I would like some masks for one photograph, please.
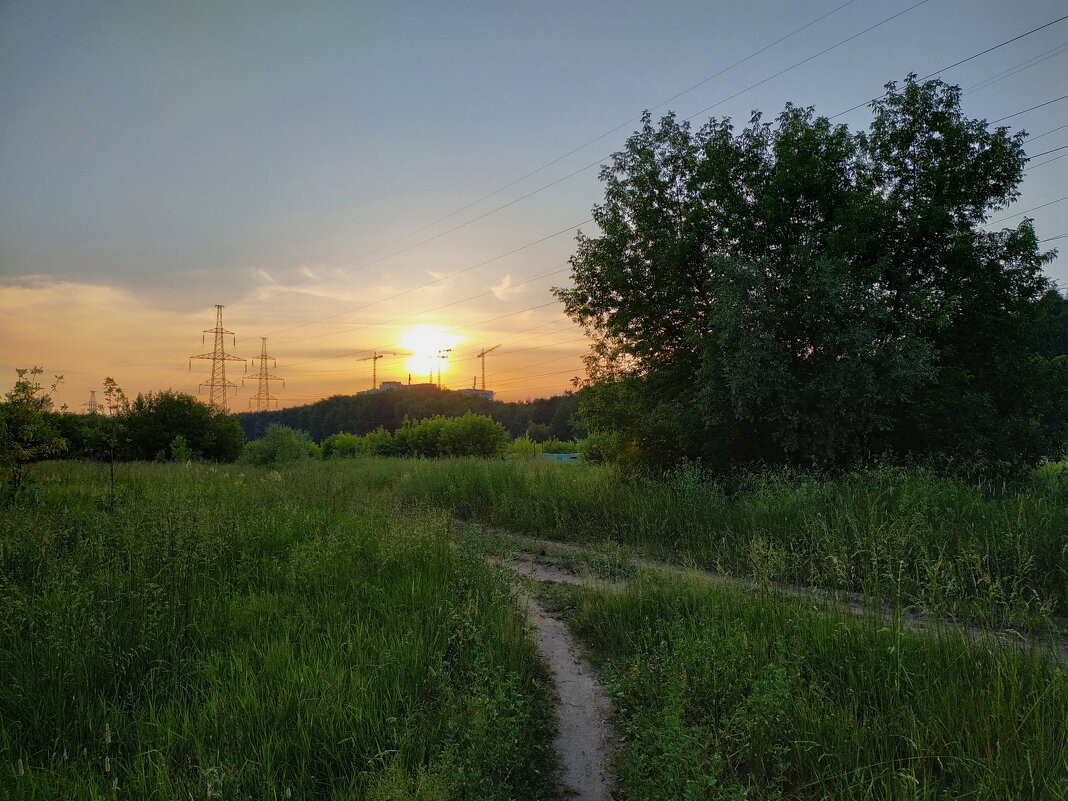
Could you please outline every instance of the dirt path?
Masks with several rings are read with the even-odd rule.
[[[537,630],[537,647],[543,659],[548,663],[560,701],[558,713],[558,729],[554,744],[560,757],[562,790],[565,796],[583,801],[610,801],[612,784],[609,763],[611,752],[611,732],[608,721],[612,713],[612,706],[592,668],[582,656],[578,646],[563,622],[548,615],[534,599],[528,599],[529,615]]]
[[[463,525],[476,526],[488,537],[541,555],[521,554],[507,561],[511,568],[540,580],[592,586],[613,591],[620,591],[627,582],[605,580],[585,575],[580,576],[559,562],[561,558],[581,552],[597,552],[585,546],[522,536],[469,523]],[[932,622],[927,615],[911,610],[897,612],[887,605],[872,606],[861,594],[853,592],[834,592],[815,588],[775,585],[773,589],[787,596],[814,600],[844,608],[859,617],[874,611],[887,620],[899,620],[909,629],[921,631],[930,627]],[[1068,634],[1065,630],[1068,621],[1057,619],[1058,630],[1037,632],[1033,638],[1016,631],[991,629],[947,620],[939,623],[950,630],[964,629],[973,640],[996,639],[1018,648],[1052,647],[1062,661],[1068,662]],[[637,568],[666,572],[715,584],[724,584],[750,589],[758,589],[756,582],[647,559],[635,558],[630,561]]]
[[[539,654],[548,666],[559,698],[558,727],[554,742],[561,767],[560,796],[577,801],[610,801],[613,783],[609,762],[614,747],[609,722],[613,709],[594,670],[583,656],[579,646],[563,622],[549,615],[535,599],[520,588],[519,594],[536,632],[536,643]],[[582,584],[590,583],[562,569],[525,560],[504,560],[491,557],[487,561],[535,580]]]

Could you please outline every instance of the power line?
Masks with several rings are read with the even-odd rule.
[[[963,90],[963,94],[969,94],[976,91],[980,91],[999,82],[1004,79],[1020,73],[1056,56],[1068,51],[1068,43],[1057,46],[1017,64],[1001,72],[987,78]]]
[[[1011,214],[989,222],[985,225],[992,225],[1021,216],[1033,211],[1068,200],[1068,195],[1055,200]]]
[[[1035,158],[1046,155],[1055,152],[1062,150],[1068,149],[1068,145],[1059,147],[1029,156],[1029,158]]]
[[[1049,130],[1041,134],[1030,136],[1028,140],[1029,142],[1033,142],[1055,132],[1063,129],[1068,127],[1068,123],[1067,123]]]
[[[640,116],[631,118],[601,134],[475,200],[457,208],[418,228],[355,257],[360,259],[412,237],[464,211],[537,174],[640,119]],[[660,108],[709,82],[761,54],[832,15],[853,4],[856,0],[847,1],[754,52],[651,107],[650,111]],[[335,275],[314,282],[302,284],[301,287],[311,287],[339,277]],[[451,229],[431,237],[442,236],[456,229]],[[369,264],[353,268],[353,270],[361,269]],[[425,240],[411,247],[431,241]],[[293,292],[298,290],[294,288],[285,292]]]
[[[1043,243],[1060,239],[1068,237],[1068,233],[1062,233],[1062,234],[1046,238],[1038,241],[1039,243]]]
[[[921,2],[916,3],[900,12],[889,17],[869,27],[858,33],[854,34],[827,48],[803,60],[798,62],[790,67],[780,71],[769,77],[739,92],[724,100],[720,101],[712,106],[708,107],[703,111],[698,113],[697,115],[693,115],[688,119],[692,119],[692,116],[697,116],[706,112],[717,105],[738,96],[744,92],[763,84],[781,75],[790,70],[795,68],[824,54],[874,29],[930,1],[928,0],[921,0]],[[545,189],[555,185],[568,178],[573,176],[602,162],[602,158],[597,161],[566,175],[559,179],[522,196],[508,203],[491,210],[480,216],[440,233],[429,239],[423,240],[424,241],[410,247],[416,247],[420,244],[427,242],[433,239],[451,232],[459,228],[469,224],[499,211]],[[1045,28],[1049,27],[1062,21],[1068,19],[1068,15],[1057,19],[1019,35],[982,51],[945,67],[935,73],[931,73],[931,75],[937,74],[937,72],[943,72],[979,57],[999,48],[1033,34]],[[487,262],[483,262],[477,265],[473,265],[463,270],[425,284],[419,287],[414,288],[380,300],[374,302],[376,303],[395,298],[434,284],[452,277],[475,268],[492,260],[488,260]],[[299,325],[284,329],[281,331],[295,330],[293,329],[318,322],[323,322],[330,319],[359,310],[373,304],[365,304],[364,306],[358,307],[355,309],[350,309],[335,315],[331,315]],[[1010,117],[1027,112],[1048,104],[1064,98],[1059,98],[1022,111],[1006,117],[1004,117],[994,122],[1010,118]],[[592,220],[587,220],[573,226],[569,226],[567,230],[571,230]],[[339,354],[338,356],[328,357],[324,357],[324,359],[337,358],[351,354]],[[493,260],[504,257],[515,251],[512,251],[507,254],[502,254],[494,258]],[[562,231],[545,238],[550,238],[553,236],[558,236],[565,231]],[[309,363],[306,361],[304,362],[297,362],[293,364],[300,364]],[[346,272],[351,272],[357,269],[361,269],[358,267]],[[537,244],[536,243],[530,243],[523,247],[528,247],[532,244]],[[326,281],[339,276],[333,276],[329,279],[324,279]],[[355,351],[351,353],[359,353],[365,351]],[[1048,163],[1054,159],[1048,161],[1042,163]],[[412,248],[407,248],[404,250],[409,250]],[[403,251],[399,251],[396,253],[405,252]],[[319,361],[317,360],[307,360],[310,361]],[[361,265],[365,267],[370,265]],[[293,342],[297,340],[289,340]],[[853,108],[860,108],[858,106]],[[380,259],[375,261],[380,261]]]
[[[498,206],[453,227],[428,237],[402,249],[357,266],[314,283],[305,284],[301,286],[314,286],[367,267],[406,252],[479,221],[516,204],[600,164],[607,158],[611,157],[611,153],[600,158],[549,183],[528,192],[508,202]],[[776,73],[768,78],[756,83],[713,105],[709,109],[721,104],[788,72],[797,67],[831,51],[844,44],[855,39],[920,6],[930,2],[930,0],[921,0],[900,12],[890,16],[858,33],[854,34],[823,50]],[[295,326],[269,333],[272,335],[285,332],[301,326]],[[567,231],[592,220],[587,220],[576,225],[570,226]],[[323,320],[330,319],[339,315],[334,315],[318,319]],[[510,253],[495,257],[489,261],[504,257]],[[561,235],[559,232],[549,237]],[[467,269],[475,269],[474,265]],[[531,246],[535,242],[523,247]]]
[[[839,47],[893,20],[925,4],[931,0],[921,0],[909,7],[886,18],[879,22],[828,47],[823,50],[796,63],[734,94],[684,119],[690,120],[702,115],[721,104],[729,101],[752,89],[762,85]]]
[[[1048,164],[1063,158],[1068,157],[1068,154],[1063,154],[1058,156],[1055,156],[1039,163],[1030,165],[1026,172],[1030,172],[1034,169]]]
[[[444,334],[450,333],[486,323],[551,306],[556,306],[558,301],[554,300],[547,303],[513,312],[466,325],[453,328],[442,332]],[[295,362],[282,366],[285,368],[310,363],[322,361],[369,352],[372,348],[354,350],[340,354]],[[401,343],[393,343],[376,349],[383,350],[389,347],[399,346]]]
[[[495,290],[491,290],[462,299],[413,313],[409,312],[403,315],[391,318],[387,320],[363,325],[352,328],[303,337],[282,340],[282,344],[350,333],[375,326],[386,325],[401,319],[409,319],[413,316],[426,314],[493,294]],[[469,267],[450,276],[446,276],[418,287],[351,309],[332,316],[335,317],[385,302],[429,286],[474,268]],[[568,266],[554,269],[512,285],[508,288],[521,286],[566,271]],[[319,320],[303,324],[294,328],[323,321]]]
[[[608,154],[595,161],[569,173],[554,181],[544,185],[506,203],[489,210],[481,215],[470,219],[465,222],[432,236],[412,245],[388,255],[327,278],[322,281],[303,285],[304,286],[313,286],[372,265],[420,246],[487,217],[526,199],[600,164],[612,154]],[[713,108],[739,96],[778,77],[843,45],[901,16],[930,1],[931,0],[921,0],[907,8],[880,21],[859,32],[852,35],[782,70],[720,101],[686,118],[688,120],[706,113]],[[526,248],[535,245],[592,221],[592,219],[587,219],[582,222],[569,226],[565,229],[500,255],[452,274],[415,288],[384,299],[388,300],[426,287],[468,271],[500,259]],[[1063,17],[1052,21],[978,53],[941,69],[925,77],[930,77],[939,72],[943,72],[1008,44],[1014,42],[1064,20],[1068,18],[1068,14]],[[272,335],[292,330],[312,324],[328,320],[366,307],[374,304],[364,304],[366,305],[344,311],[334,315],[330,315],[283,329],[271,332]],[[666,103],[685,93],[685,91],[661,103]],[[617,126],[616,130],[633,121]],[[861,106],[872,101],[865,101]],[[709,80],[717,76],[712,76]],[[848,112],[843,112],[837,116]],[[1034,109],[1026,109],[1029,111]],[[1024,112],[1016,112],[1019,114]]]
[[[366,304],[349,309],[272,332],[272,334],[282,333],[304,327],[316,323],[336,318],[410,293],[433,285],[502,259],[573,230],[577,227],[593,221],[592,217],[581,222],[527,243],[508,251],[451,273],[424,284]],[[292,339],[285,342],[298,341]]]
[[[1004,41],[928,74],[919,80],[926,80],[989,53],[1068,19],[1068,14],[1019,35]],[[885,97],[886,92],[877,97],[869,99],[831,117],[828,119],[834,119],[856,110]]]
[[[989,122],[988,124],[992,125],[1023,114],[1052,104],[1063,100],[1068,99],[1068,94],[1045,102],[1039,104]]]

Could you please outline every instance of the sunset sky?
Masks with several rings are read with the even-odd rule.
[[[481,349],[500,345],[487,359],[487,385],[506,401],[559,394],[580,374],[585,342],[548,290],[566,283],[576,229],[592,234],[589,209],[603,197],[596,167],[623,144],[643,109],[674,110],[699,125],[714,115],[744,123],[755,108],[772,117],[789,101],[833,116],[881,93],[883,84],[914,71],[923,77],[1068,13],[1064,0],[894,0],[567,2],[122,2],[0,1],[0,385],[10,387],[15,368],[37,364],[66,377],[56,399],[77,408],[110,375],[131,394],[168,389],[195,393],[210,365],[187,357],[211,349],[200,341],[221,303],[239,357],[257,357],[263,335],[287,386],[271,389],[288,406],[371,387],[373,351],[397,353],[378,360],[378,380],[426,381],[427,353],[450,347],[441,380],[451,388],[471,386]],[[1029,208],[1041,238],[1068,234],[1068,109],[1068,27],[1066,20],[939,74],[963,87],[966,113],[1030,132],[1032,161],[1020,200],[1001,225],[1015,224]],[[862,107],[837,118],[853,127],[866,127],[870,111]],[[1068,287],[1068,261],[1061,259],[1048,272]],[[229,404],[243,411],[256,387],[250,383]]]

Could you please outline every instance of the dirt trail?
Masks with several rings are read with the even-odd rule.
[[[559,698],[558,727],[554,742],[561,767],[560,796],[577,801],[610,801],[613,783],[609,763],[613,748],[612,732],[608,721],[614,711],[594,670],[582,655],[581,649],[563,622],[547,614],[543,607],[525,591],[519,589],[519,595],[537,632],[536,643],[539,653],[548,666]],[[579,584],[589,583],[566,570],[521,559],[507,560],[489,557],[488,562],[537,580]]]
[[[509,560],[509,567],[541,580],[598,587],[612,591],[620,591],[627,582],[612,582],[584,576],[580,577],[556,560],[583,551],[597,553],[593,549],[575,544],[522,536],[509,532],[477,526],[486,536],[544,554],[539,557],[525,555]],[[873,606],[859,593],[775,584],[773,589],[787,596],[814,600],[844,608],[859,617],[874,611],[888,621],[898,619],[909,629],[921,631],[930,627],[933,623],[928,616],[912,610],[897,612],[888,605]],[[959,623],[950,620],[940,621],[941,625],[950,630],[964,629],[973,640],[995,639],[1021,649],[1053,647],[1062,661],[1068,662],[1068,620],[1057,618],[1058,630],[1037,632],[1033,638],[1012,630],[1000,630]],[[723,584],[750,589],[760,588],[757,583],[748,580],[641,558],[630,560],[638,568],[666,572],[715,584]],[[478,524],[462,523],[468,527]]]
[[[568,797],[585,801],[610,801],[612,782],[608,763],[611,755],[611,732],[608,721],[612,713],[612,707],[594,671],[582,656],[578,646],[563,622],[548,615],[534,599],[528,599],[528,613],[537,630],[537,647],[542,657],[549,665],[560,701],[558,713],[558,729],[554,744],[560,757],[563,791]]]

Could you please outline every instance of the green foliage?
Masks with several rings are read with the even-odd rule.
[[[552,434],[548,425],[532,422],[527,427],[524,436],[536,443],[543,443],[550,439]]]
[[[195,457],[213,461],[232,462],[241,454],[244,436],[235,416],[211,408],[189,395],[167,391],[139,395],[118,418],[122,429],[122,453],[129,458],[149,461],[161,454],[165,459],[171,456],[171,446],[177,436],[182,436]]]
[[[596,432],[590,434],[585,438],[577,442],[577,447],[584,460],[592,464],[614,463],[621,464],[627,461],[627,454],[634,451],[633,445],[629,445],[621,432]]]
[[[361,452],[361,437],[341,431],[324,439],[320,444],[320,453],[322,458],[352,458]]]
[[[307,461],[292,471],[210,465],[136,464],[123,469],[126,501],[109,510],[97,488],[99,468],[70,462],[35,466],[40,501],[0,517],[0,795],[6,799],[85,798],[423,799],[427,801],[532,801],[549,797],[552,772],[550,702],[546,676],[508,586],[468,543],[457,548],[444,513],[414,511],[343,475],[342,464]]]
[[[271,424],[263,438],[246,444],[240,457],[241,463],[262,466],[275,466],[303,460],[319,454],[307,433],[278,424]]]
[[[508,452],[511,457],[522,459],[533,459],[536,454],[537,444],[528,437],[524,436],[515,438],[508,446]]]
[[[599,465],[566,470],[539,460],[414,462],[397,460],[375,464],[373,476],[406,498],[450,511],[458,517],[536,537],[585,542],[610,541],[649,555],[768,583],[861,592],[889,603],[980,620],[1001,626],[1048,624],[1051,614],[1068,615],[1068,481],[1056,476],[1017,489],[996,492],[926,472],[885,469],[822,480],[797,473],[737,476],[730,486],[707,482],[692,466],[665,482]]]
[[[1041,269],[1053,256],[1041,252],[1029,219],[1015,229],[987,232],[982,223],[1016,199],[1025,161],[1022,137],[962,115],[958,88],[909,78],[874,102],[871,130],[858,134],[791,105],[771,124],[756,117],[737,133],[729,122],[713,120],[696,132],[670,115],[654,126],[650,115],[602,173],[606,200],[593,211],[601,236],[581,236],[572,264],[574,288],[556,290],[570,316],[598,338],[588,363],[596,382],[587,391],[582,412],[590,429],[621,432],[644,464],[663,471],[682,458],[695,458],[716,471],[763,465],[844,470],[884,456],[993,473],[1008,473],[1061,453],[1068,430],[1068,363],[1052,357],[1059,299]]]
[[[67,449],[67,443],[59,434],[47,415],[52,406],[52,396],[63,376],[56,376],[51,388],[46,392],[36,380],[43,370],[36,366],[29,369],[16,369],[17,380],[0,405],[0,477],[6,484],[7,491],[14,497],[22,487],[26,467],[30,464],[60,453]]]
[[[466,412],[463,416],[451,418],[436,416],[418,421],[406,417],[399,429],[392,434],[382,426],[362,437],[345,433],[336,434],[326,438],[322,444],[323,458],[350,458],[357,455],[380,456],[413,456],[425,458],[454,457],[479,457],[486,458],[501,455],[507,446],[508,434],[502,425],[485,416]]]
[[[995,642],[975,643],[965,634],[938,629],[918,634],[873,614],[856,619],[850,611],[651,573],[619,594],[562,586],[556,600],[570,610],[569,625],[608,662],[609,688],[620,716],[622,746],[617,761],[621,800],[650,801],[699,798],[735,801],[746,798],[871,801],[923,798],[1054,801],[1068,794],[1068,743],[1062,722],[1068,714],[1068,672],[1048,653],[1015,649]]]
[[[581,421],[576,418],[579,402],[579,393],[566,392],[562,395],[522,402],[493,401],[431,386],[415,386],[350,396],[335,396],[313,404],[267,412],[248,412],[238,416],[249,440],[262,437],[269,423],[275,422],[308,431],[315,440],[320,441],[336,433],[344,432],[365,435],[379,428],[394,431],[401,427],[405,418],[420,420],[435,416],[458,417],[468,412],[489,417],[505,427],[510,437],[522,436],[531,423],[547,426],[552,437],[566,439],[580,435]]]
[[[172,461],[179,462],[188,462],[192,460],[195,455],[193,451],[189,446],[187,441],[184,435],[178,433],[172,441],[170,447],[170,457]]]

